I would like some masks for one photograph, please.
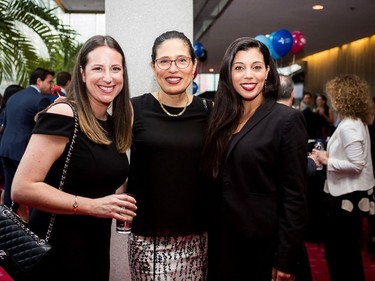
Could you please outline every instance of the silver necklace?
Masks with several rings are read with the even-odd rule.
[[[173,114],[167,111],[165,107],[163,105],[160,98],[160,92],[158,91],[157,95],[158,101],[163,111],[169,116],[174,117],[178,117],[182,115],[186,110],[189,102],[189,98],[187,92],[186,95],[187,100],[185,105],[183,109],[180,113],[176,114]]]

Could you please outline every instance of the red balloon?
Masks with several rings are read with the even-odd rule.
[[[304,35],[304,34],[299,31],[293,31],[292,34],[293,40],[293,44],[291,49],[291,53],[295,54],[303,50],[304,47],[306,43],[306,39]]]

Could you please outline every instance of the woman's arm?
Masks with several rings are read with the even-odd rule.
[[[124,194],[115,194],[101,198],[94,199],[78,196],[61,191],[54,187],[44,182],[44,180],[53,164],[62,154],[68,141],[68,137],[62,136],[39,134],[33,134],[30,140],[16,173],[12,185],[12,199],[17,202],[22,204],[26,204],[30,207],[57,214],[80,214],[120,219],[123,217],[119,213],[121,212],[130,216],[134,216],[135,205],[135,199]],[[66,108],[60,109],[53,107],[51,111],[55,113],[66,115]],[[68,105],[59,105],[56,107],[67,107],[71,110]],[[127,209],[124,212],[123,208]]]

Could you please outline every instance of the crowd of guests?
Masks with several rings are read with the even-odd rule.
[[[159,89],[131,98],[125,54],[117,41],[111,36],[93,36],[84,43],[77,57],[73,73],[59,72],[54,83],[55,72],[42,68],[37,69],[30,75],[30,85],[24,89],[16,86],[10,95],[7,88],[1,115],[2,133],[0,152],[4,177],[3,203],[21,212],[21,205],[28,208],[25,216],[31,229],[42,237],[46,235],[51,216],[56,216],[50,238],[53,250],[43,267],[27,280],[108,280],[110,267],[110,241],[112,220],[133,221],[132,233],[128,237],[129,262],[132,280],[242,280],[248,276],[258,281],[301,281],[312,280],[307,253],[304,244],[309,217],[308,180],[315,175],[316,165],[324,165],[324,191],[322,219],[326,227],[323,238],[331,280],[365,281],[359,242],[362,216],[374,212],[374,180],[368,124],[373,123],[374,107],[367,84],[355,75],[338,76],[326,84],[327,96],[304,93],[299,111],[291,107],[294,93],[292,79],[280,76],[266,46],[251,37],[238,38],[229,45],[222,60],[218,88],[213,101],[192,95],[189,91],[198,63],[191,41],[180,31],[168,31],[157,37],[151,49],[151,67]],[[308,141],[324,139],[327,149],[320,151],[308,148]],[[59,188],[62,170],[67,156],[70,162],[63,189]],[[74,136],[73,154],[67,153]]]
[[[307,128],[308,138],[312,140],[319,139],[325,140],[332,135],[335,128],[336,123],[335,122],[337,118],[335,118],[334,113],[332,109],[328,104],[328,100],[326,96],[322,94],[318,93],[314,95],[310,92],[304,92],[302,99],[300,103],[300,109],[305,117]]]

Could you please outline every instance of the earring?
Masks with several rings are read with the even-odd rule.
[[[266,91],[267,79],[265,79],[264,86],[264,91]]]

